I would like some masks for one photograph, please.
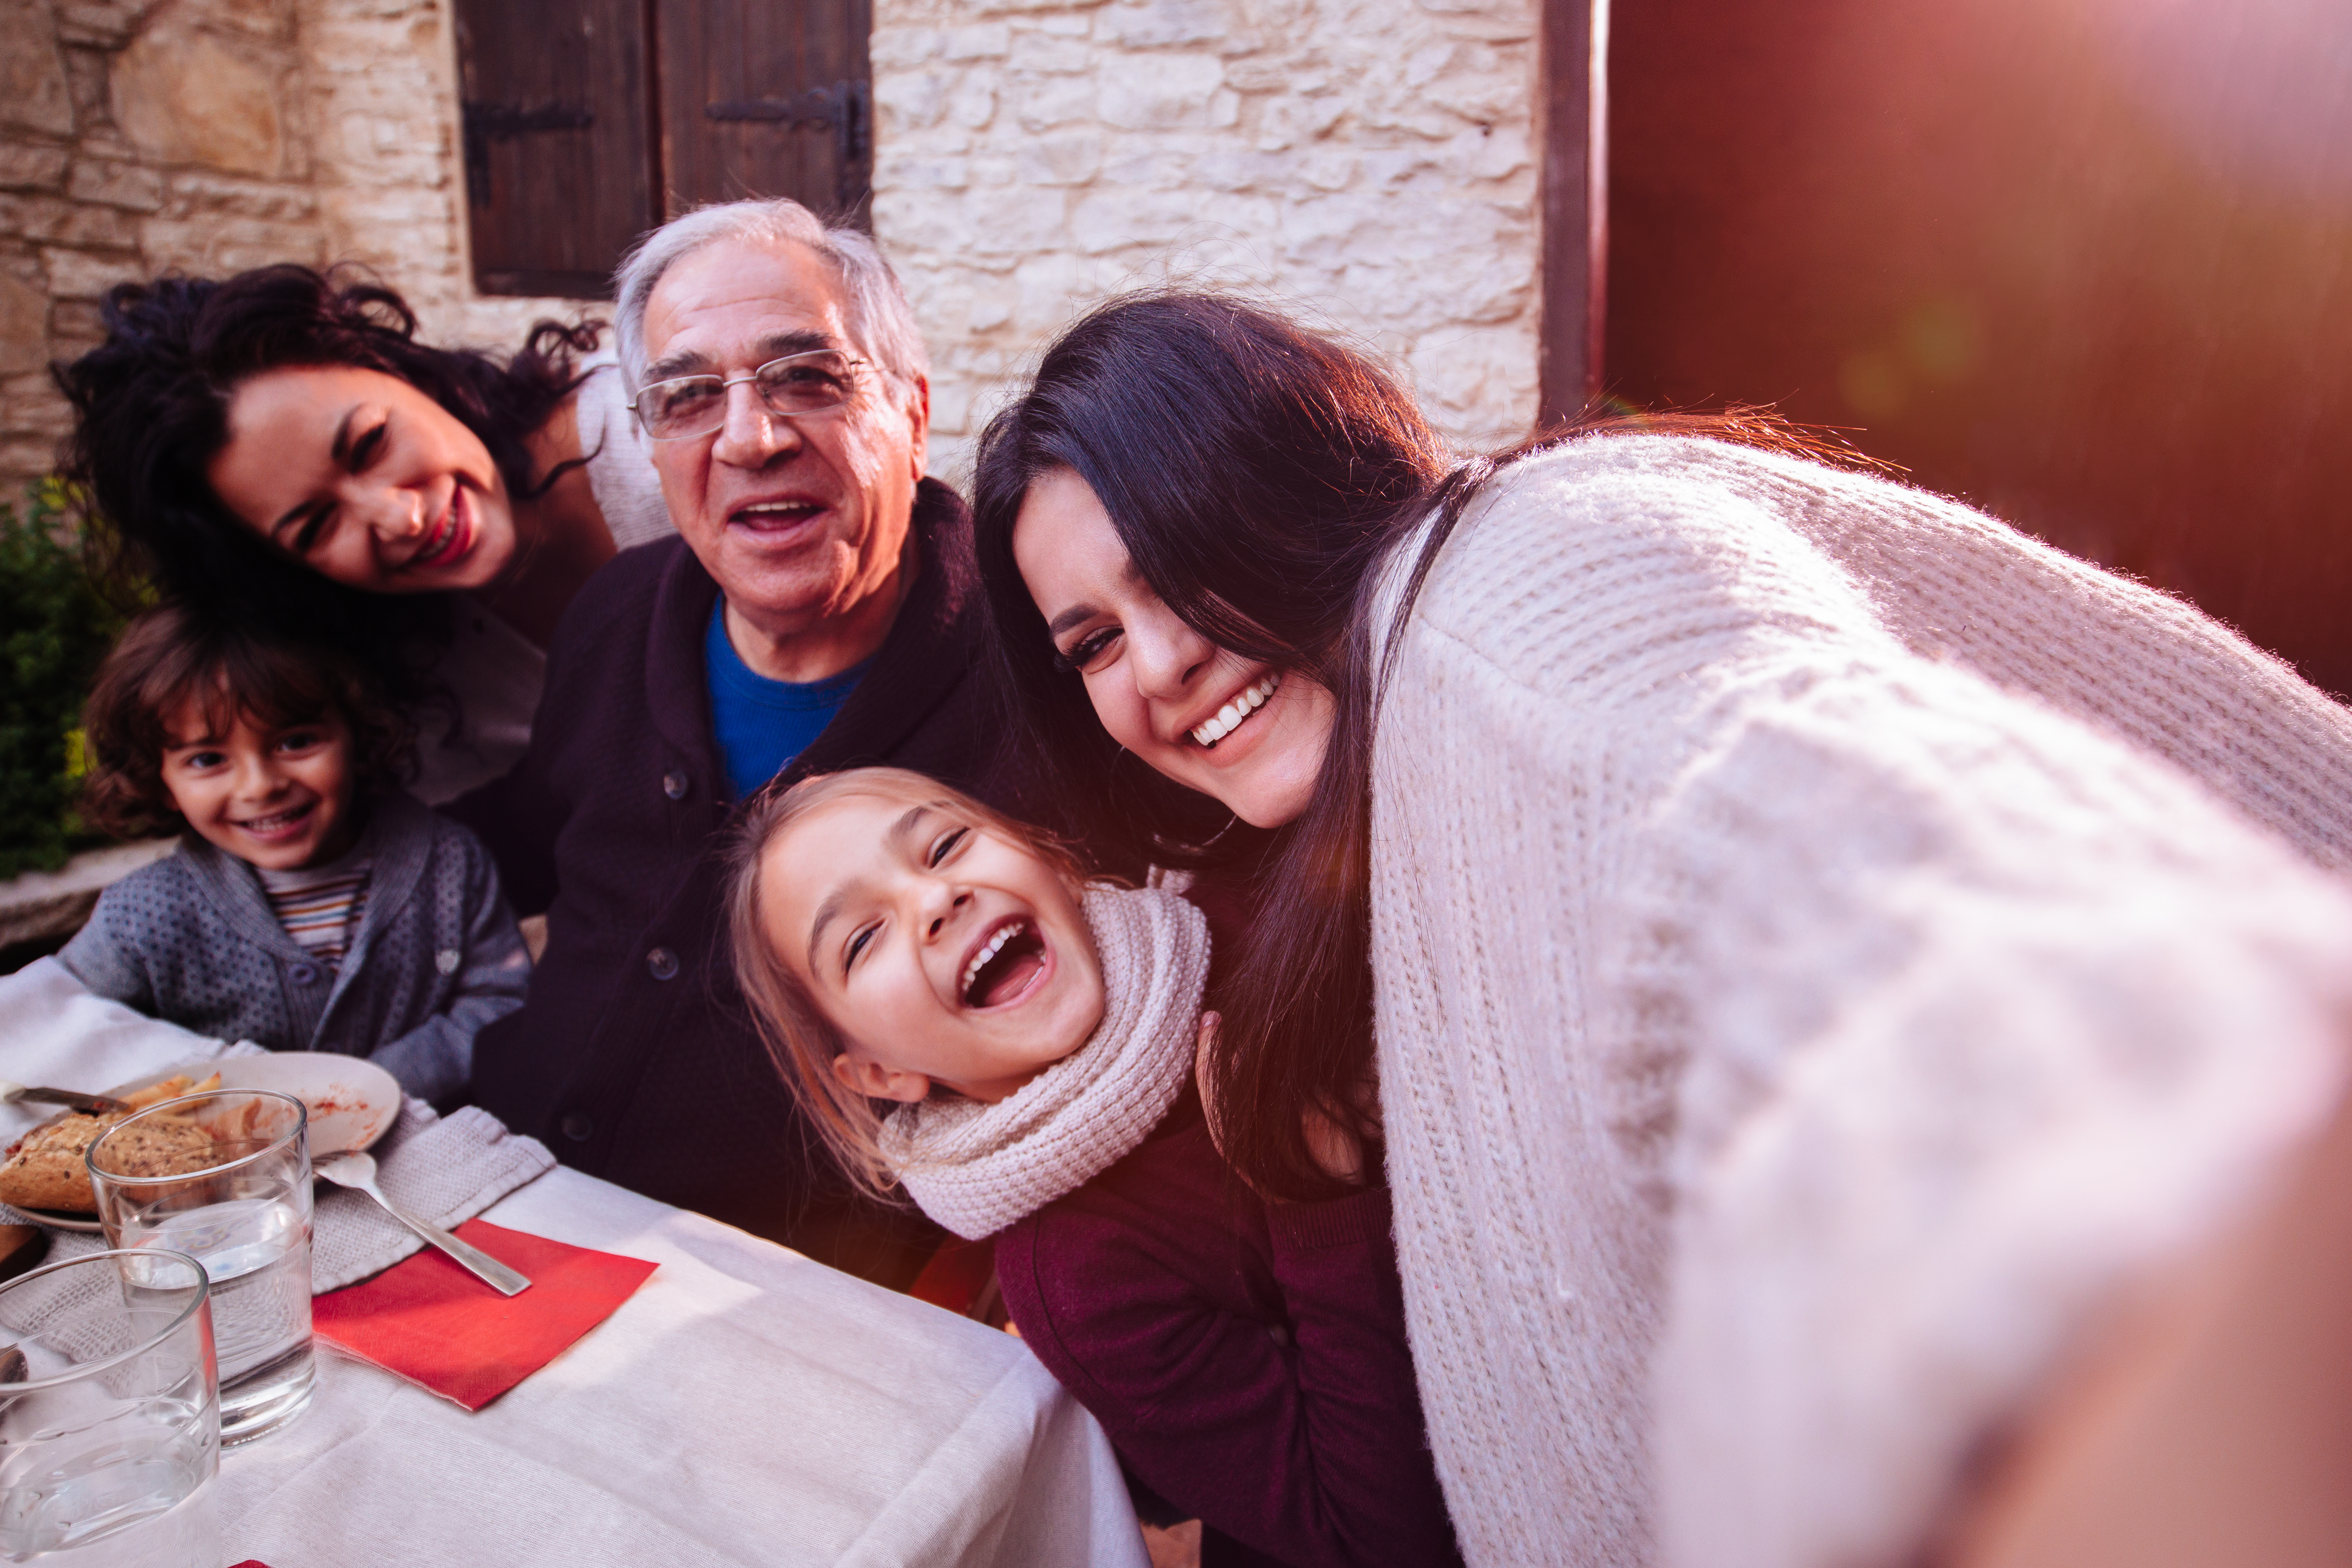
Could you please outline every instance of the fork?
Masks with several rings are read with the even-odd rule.
[[[394,1218],[494,1289],[511,1298],[530,1287],[530,1279],[452,1234],[403,1212],[383,1195],[376,1181],[376,1164],[372,1155],[352,1150],[313,1165],[313,1174],[333,1183],[364,1193]]]

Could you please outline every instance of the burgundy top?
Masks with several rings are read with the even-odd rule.
[[[1266,1203],[1246,1188],[1216,1155],[1192,1090],[1143,1144],[1085,1186],[1006,1228],[995,1240],[998,1275],[1012,1318],[1038,1358],[1100,1422],[1131,1472],[1171,1503],[1204,1522],[1203,1563],[1308,1565],[1443,1564],[1460,1561],[1427,1445],[1407,1339],[1386,1187],[1309,1204]]]

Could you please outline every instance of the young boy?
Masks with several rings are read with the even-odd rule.
[[[85,787],[85,818],[123,836],[164,826],[183,831],[179,851],[110,887],[59,961],[93,991],[204,1034],[268,1046],[366,1056],[391,1071],[411,1095],[445,1099],[468,1082],[475,1033],[522,1002],[530,963],[486,850],[465,829],[434,815],[396,787],[412,733],[369,671],[345,653],[166,604],[134,620],[103,665],[84,716],[93,768]]]

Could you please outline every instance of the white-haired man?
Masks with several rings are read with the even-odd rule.
[[[814,1143],[751,1027],[733,984],[723,918],[725,828],[732,805],[773,779],[870,762],[908,767],[987,792],[982,729],[966,681],[981,646],[967,513],[951,490],[922,476],[929,420],[925,355],[904,297],[872,241],[781,200],[706,207],[648,235],[620,269],[617,316],[620,359],[678,537],[622,553],[582,590],[554,639],[530,751],[515,773],[453,808],[491,844],[519,910],[548,909],[548,943],[524,1008],[477,1041],[476,1100],[582,1169],[781,1240],[870,1278],[903,1284],[928,1251],[916,1224],[856,1199],[814,1158]]]

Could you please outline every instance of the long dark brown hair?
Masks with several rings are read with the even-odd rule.
[[[228,405],[240,384],[261,372],[289,367],[348,366],[377,371],[411,382],[480,438],[518,500],[542,494],[561,472],[537,473],[527,443],[581,382],[574,357],[595,348],[600,323],[541,321],[509,359],[415,341],[416,318],[400,294],[347,268],[322,272],[292,264],[259,267],[220,280],[171,275],[111,287],[102,303],[104,342],[50,372],[75,412],[59,461],[96,574],[123,603],[135,602],[148,580],[167,596],[209,606],[247,607],[366,652],[392,671],[417,636],[446,630],[445,594],[372,594],[334,582],[277,552],[214,495],[206,470],[228,441]]]
[[[1370,600],[1381,567],[1400,540],[1434,513],[1432,532],[1409,577],[1406,608],[1468,501],[1497,467],[1572,438],[1620,430],[1707,436],[1853,463],[1853,453],[1758,409],[1648,416],[1600,409],[1498,455],[1455,463],[1402,387],[1367,357],[1239,299],[1194,292],[1125,296],[1093,310],[1048,350],[1028,391],[992,419],[981,439],[975,474],[975,538],[1012,745],[1043,782],[1062,829],[1102,859],[1195,863],[1249,883],[1254,918],[1215,999],[1224,1017],[1206,1076],[1212,1116],[1228,1162],[1260,1191],[1286,1199],[1329,1196],[1338,1186],[1307,1148],[1302,1115],[1310,1106],[1374,1136],[1376,1114],[1362,1098],[1373,1071],[1370,883],[1370,758],[1381,684]],[[1137,570],[1179,617],[1216,645],[1318,681],[1334,696],[1333,730],[1309,801],[1295,821],[1266,835],[1232,830],[1224,809],[1127,757],[1101,727],[1078,675],[1064,671],[1013,557],[1013,529],[1031,484],[1055,469],[1073,470],[1100,500]]]

